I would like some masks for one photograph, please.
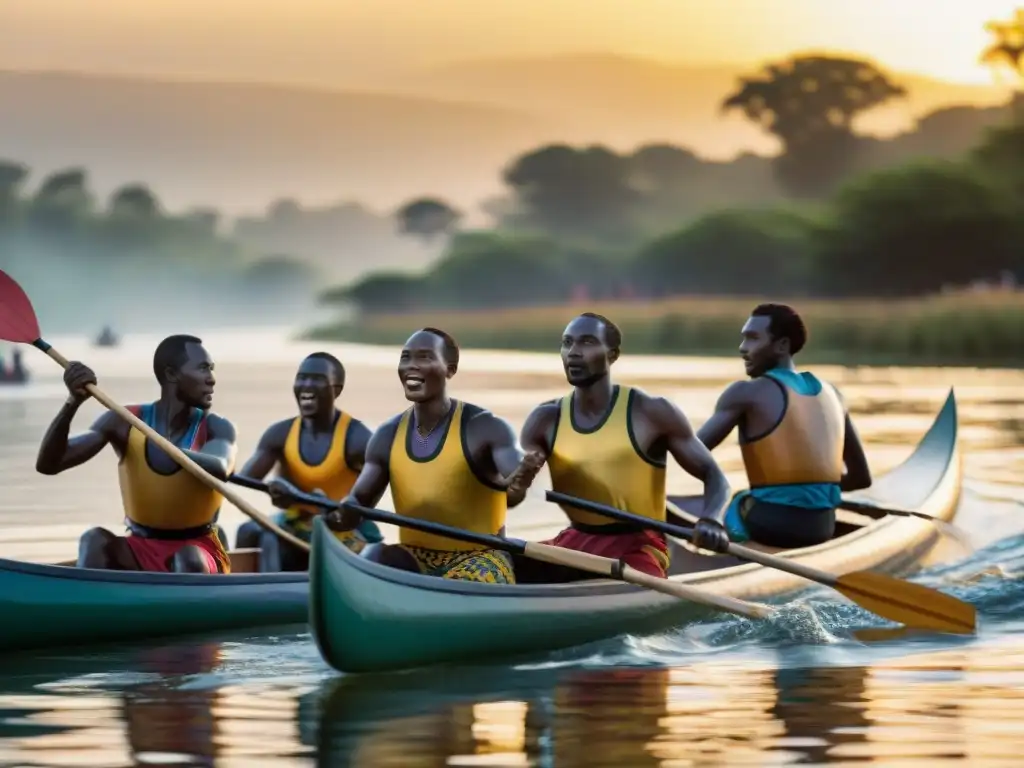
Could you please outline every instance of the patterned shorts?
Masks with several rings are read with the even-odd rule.
[[[491,549],[464,551],[437,550],[398,544],[413,557],[423,574],[447,579],[504,584],[515,584],[512,559],[505,551]]]

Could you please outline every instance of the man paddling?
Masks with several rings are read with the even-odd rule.
[[[259,480],[265,478],[276,465],[279,477],[268,484],[271,500],[283,510],[274,522],[303,541],[311,540],[311,519],[323,510],[299,504],[288,505],[290,491],[298,490],[305,493],[321,492],[331,498],[342,498],[350,492],[361,469],[371,432],[362,422],[337,408],[336,403],[345,386],[345,368],[337,358],[326,352],[314,352],[301,361],[292,386],[300,415],[274,423],[264,432],[255,452],[238,474]],[[240,526],[236,539],[237,547],[260,547],[260,571],[303,571],[308,569],[309,554],[266,530],[253,520]],[[355,530],[336,534],[352,551],[360,552],[367,544],[383,540],[375,524],[367,519]]]
[[[832,539],[835,528],[835,510],[841,501],[841,492],[868,488],[872,481],[864,450],[837,389],[808,372],[798,372],[793,360],[807,342],[807,330],[798,313],[785,304],[762,304],[755,308],[741,330],[742,340],[739,348],[749,380],[734,382],[724,390],[710,419],[698,430],[698,438],[712,451],[738,426],[741,451],[750,489],[737,494],[727,511],[726,524],[733,541],[751,540],[770,547],[791,548],[815,545]]]
[[[508,508],[521,503],[526,487],[541,465],[523,457],[513,429],[506,421],[477,406],[449,397],[446,384],[458,371],[459,347],[449,334],[435,328],[423,328],[408,339],[401,352],[398,373],[406,398],[413,406],[380,426],[369,441],[364,467],[346,501],[374,508],[390,485],[395,511],[401,515],[418,518],[477,533],[502,535]],[[370,558],[395,567],[444,578],[497,583],[514,583],[512,559],[503,551],[480,548],[474,544],[403,528],[398,545],[384,545]],[[350,509],[327,516],[328,523],[336,530],[351,530],[357,526],[361,517]]]
[[[80,537],[78,567],[166,572],[229,573],[231,564],[214,527],[224,497],[193,477],[164,452],[113,412],[104,412],[85,433],[69,438],[70,426],[77,411],[89,395],[84,387],[97,381],[92,369],[74,361],[63,375],[69,396],[43,438],[35,466],[41,474],[55,475],[93,459],[109,443],[119,458],[119,478],[128,536],[118,536],[103,528],[93,528]],[[224,482],[233,468],[236,454],[236,430],[228,420],[210,411],[215,383],[213,361],[198,337],[176,334],[163,340],[154,351],[153,370],[161,391],[159,399],[147,405],[129,406],[129,410],[182,450],[205,471]]]
[[[561,346],[563,368],[573,392],[560,399],[541,404],[528,416],[521,433],[522,446],[538,461],[548,463],[553,490],[663,522],[666,518],[666,464],[669,453],[681,468],[704,483],[704,511],[695,528],[695,545],[717,551],[729,543],[722,522],[731,491],[726,478],[704,445],[697,439],[685,414],[668,399],[651,396],[639,389],[612,383],[611,368],[620,355],[621,333],[613,322],[599,314],[585,313],[571,321],[563,332]],[[638,570],[660,577],[667,575],[671,558],[663,535],[565,505],[571,525],[548,543],[619,560]]]

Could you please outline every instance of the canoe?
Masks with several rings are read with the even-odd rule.
[[[491,661],[504,656],[543,653],[626,634],[649,634],[714,617],[715,610],[618,581],[595,579],[565,583],[530,583],[537,569],[517,558],[517,585],[504,585],[451,581],[390,568],[352,554],[332,537],[320,518],[315,520],[310,569],[310,626],[322,657],[335,669],[346,673],[381,672],[446,663]],[[840,511],[835,538],[824,544],[777,553],[795,561],[836,574],[863,569],[899,574],[915,569],[940,541],[938,526],[920,518],[887,516],[877,519]],[[869,490],[848,496],[852,499],[916,510],[947,522],[955,517],[962,481],[955,398],[952,389],[929,430],[906,461],[877,479]],[[696,554],[677,541],[671,541],[673,560],[671,579],[720,594],[755,601],[784,598],[816,585],[790,574],[726,556]],[[671,497],[683,510],[700,511],[701,498]]]
[[[309,574],[302,572],[255,574],[258,550],[236,550],[231,553],[234,572],[226,575],[150,573],[75,568],[73,563],[37,564],[0,558],[0,614],[3,618],[3,629],[0,633],[0,652],[118,642],[279,625],[307,623]]]

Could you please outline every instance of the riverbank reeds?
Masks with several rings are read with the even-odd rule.
[[[1024,366],[1024,291],[968,291],[907,300],[788,300],[803,315],[809,330],[809,343],[800,357],[802,361],[854,365],[966,365],[1012,367]],[[428,311],[370,315],[354,321],[312,329],[307,338],[375,344],[400,344],[417,328],[429,325],[449,331],[463,347],[558,352],[561,331],[569,320],[582,311],[598,312],[612,319],[624,332],[624,354],[692,355],[711,356],[736,354],[741,327],[758,300],[746,298],[677,297],[656,301],[600,302],[482,311]]]

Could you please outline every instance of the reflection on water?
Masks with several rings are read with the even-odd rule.
[[[924,580],[976,603],[982,621],[979,639],[897,637],[869,646],[851,638],[844,626],[860,620],[826,590],[817,590],[785,625],[742,625],[731,619],[653,638],[626,638],[537,660],[534,666],[457,668],[358,678],[338,677],[323,664],[308,634],[266,632],[105,652],[78,652],[0,659],[0,766],[402,766],[693,766],[810,764],[942,765],[945,761],[982,765],[1016,765],[1024,735],[1024,645],[1019,642],[1024,601],[1024,485],[1024,373],[1011,371],[866,369],[820,369],[843,390],[876,475],[904,459],[930,423],[950,386],[956,385],[967,479],[956,525],[968,531],[978,552],[959,552],[958,562],[929,570]],[[109,452],[66,475],[48,479],[33,472],[37,443],[63,398],[58,371],[30,355],[36,381],[25,390],[0,392],[0,550],[4,556],[41,561],[70,556],[78,535],[90,525],[120,523],[115,463]],[[237,423],[241,456],[248,456],[266,425],[295,412],[290,385],[296,362],[311,349],[261,335],[258,340],[206,338],[219,364],[217,409]],[[556,356],[485,355],[467,350],[453,390],[520,425],[533,404],[563,393]],[[723,384],[741,373],[733,360],[649,360],[623,359],[619,378],[675,399],[697,426],[709,415]],[[349,369],[341,406],[373,425],[405,407],[394,371],[394,351],[330,345]],[[129,339],[117,350],[97,350],[58,339],[63,353],[88,360],[116,400],[135,403],[152,397],[150,341]],[[552,534],[563,522],[556,509],[530,498],[509,521],[512,535],[537,538]],[[714,453],[737,487],[744,482],[734,437]],[[695,492],[700,485],[672,466],[668,480],[672,492]],[[227,507],[222,518],[232,535],[242,515]],[[90,402],[75,426],[87,424],[100,410]],[[251,502],[267,505],[257,493],[241,491]]]
[[[973,766],[1013,760],[1020,743],[1024,696],[1018,681],[1000,680],[986,673],[986,665],[970,667],[962,660],[950,663],[939,653],[873,667],[776,668],[706,663],[684,669],[644,668],[509,674],[509,681],[487,693],[460,693],[451,685],[426,676],[420,689],[408,683],[397,691],[368,690],[355,683],[335,684],[310,696],[322,698],[317,741],[317,766],[402,766],[493,765],[661,767],[686,766],[872,763],[877,765],[940,764],[945,760],[968,760]],[[1019,671],[1021,658],[1009,662]]]

